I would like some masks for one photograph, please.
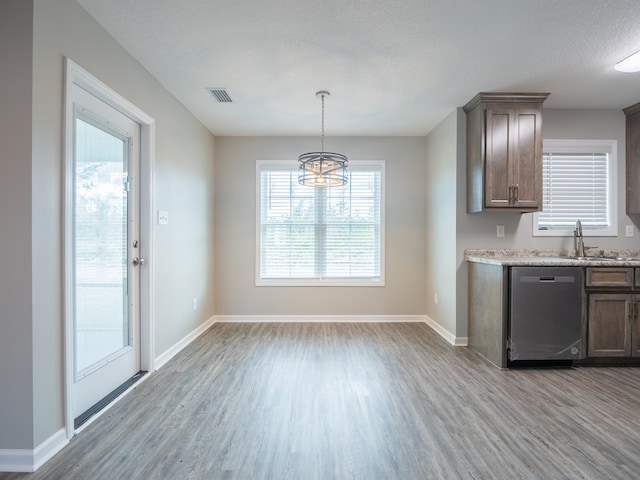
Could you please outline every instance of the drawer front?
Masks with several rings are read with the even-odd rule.
[[[635,285],[636,287],[640,287],[640,268],[635,268]]]
[[[586,287],[626,287],[631,288],[634,284],[634,268],[618,267],[587,267],[586,272]],[[635,278],[636,286],[640,280],[640,275],[636,272]]]

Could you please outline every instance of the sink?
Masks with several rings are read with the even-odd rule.
[[[621,257],[605,256],[601,257],[595,256],[552,256],[548,257],[541,257],[556,260],[579,261],[592,261],[613,262],[640,261],[640,257]]]
[[[613,257],[606,256],[602,257],[574,257],[575,259],[584,260],[607,261],[617,262],[636,261],[640,261],[640,257]]]
[[[586,257],[575,257],[576,259],[585,260],[590,260],[609,261],[620,261],[625,260],[624,258],[614,257],[590,257],[584,256]]]

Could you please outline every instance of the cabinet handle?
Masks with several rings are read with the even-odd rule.
[[[508,188],[508,203],[511,204],[513,203],[513,187],[511,184]]]
[[[516,184],[514,188],[514,203],[517,203],[518,201],[519,191],[518,193],[519,185],[520,184]]]

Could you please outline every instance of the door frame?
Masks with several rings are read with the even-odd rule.
[[[74,116],[72,94],[74,88],[80,87],[138,123],[141,127],[140,136],[140,254],[145,260],[144,268],[140,269],[140,370],[154,372],[154,298],[155,294],[154,277],[154,224],[153,220],[154,204],[155,120],[67,57],[65,58],[63,145],[64,172],[63,179],[64,204],[63,231],[64,238],[63,269],[64,323],[65,363],[64,370],[65,422],[67,439],[71,439],[75,434],[73,411],[74,356],[73,341],[73,304],[71,292],[73,291],[71,263],[73,258],[73,202]]]

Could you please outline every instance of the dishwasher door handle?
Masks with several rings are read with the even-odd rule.
[[[573,283],[576,281],[575,277],[570,276],[558,275],[555,276],[521,276],[519,280],[521,284],[522,283]]]

